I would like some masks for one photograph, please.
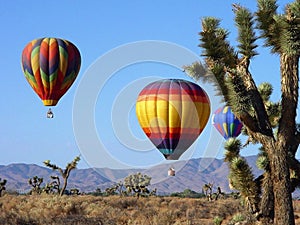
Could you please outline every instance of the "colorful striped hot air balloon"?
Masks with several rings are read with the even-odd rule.
[[[55,38],[43,38],[34,40],[27,44],[22,53],[22,69],[29,84],[40,98],[45,106],[55,106],[59,100],[67,91],[71,86],[79,73],[81,62],[81,57],[79,51],[74,44],[66,40]]]
[[[136,114],[139,122],[144,132],[160,152],[164,155],[166,159],[177,159],[188,149],[201,133],[206,125],[210,114],[210,102],[207,94],[201,87],[194,83],[179,79],[164,79],[149,84],[139,94],[136,104]]]
[[[223,106],[215,111],[212,117],[212,123],[214,126],[218,131],[226,140],[230,138],[234,138],[238,136],[241,132],[243,125],[239,119],[235,117],[235,116],[232,112],[229,106]]]

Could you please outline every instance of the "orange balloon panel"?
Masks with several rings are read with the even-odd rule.
[[[208,96],[204,90],[197,84],[187,81],[179,79],[164,79],[149,84],[139,94],[136,104],[136,115],[141,126],[145,133],[153,143],[167,159],[177,159],[188,149],[201,133],[206,126],[210,113],[210,104]]]
[[[27,44],[22,53],[22,68],[26,78],[32,88],[41,99],[44,105],[48,106],[52,106],[56,105],[60,98],[64,95],[74,82],[79,72],[81,61],[81,57],[78,49],[71,42],[56,38],[43,38],[34,40]]]

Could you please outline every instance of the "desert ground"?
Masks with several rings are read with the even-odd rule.
[[[252,224],[244,222],[246,215],[243,214],[243,207],[240,199],[228,198],[215,201],[208,201],[204,198],[189,198],[153,196],[149,197],[131,197],[109,196],[108,197],[87,195],[79,196],[35,195],[14,195],[6,194],[0,198],[0,224],[19,225],[63,225],[125,225],[179,225],[186,224],[193,225],[224,224]],[[296,224],[300,224],[300,201],[294,200],[294,206],[295,210]]]

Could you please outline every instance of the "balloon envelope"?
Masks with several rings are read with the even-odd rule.
[[[220,108],[215,111],[212,117],[212,123],[214,126],[218,131],[226,140],[230,138],[234,138],[238,136],[241,132],[241,130],[243,126],[242,122],[237,118],[235,116],[232,112],[230,107],[229,106],[225,106]]]
[[[144,132],[160,152],[164,155],[166,159],[178,159],[193,143],[201,133],[206,125],[210,114],[210,104],[208,96],[202,88],[196,84],[191,82],[179,79],[164,79],[149,84],[139,94],[136,104],[136,114],[139,122]]]
[[[80,52],[75,45],[68,41],[56,38],[43,38],[34,40],[27,44],[22,53],[22,69],[29,84],[41,99],[44,105],[49,106],[55,106],[59,100],[67,91],[71,86],[79,73],[81,62]]]

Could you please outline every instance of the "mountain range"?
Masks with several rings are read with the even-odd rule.
[[[231,192],[228,183],[228,164],[221,159],[203,158],[196,159],[191,159],[187,161],[176,161],[171,164],[161,164],[148,169],[120,169],[98,168],[78,169],[72,170],[68,182],[68,189],[77,188],[82,192],[91,192],[99,188],[103,190],[122,180],[127,176],[134,173],[140,172],[149,176],[152,177],[150,189],[156,188],[159,194],[167,194],[177,192],[181,192],[187,189],[193,190],[201,193],[203,184],[212,183],[215,191],[218,186],[225,192]],[[32,188],[28,183],[28,179],[36,176],[44,178],[44,182],[41,186],[50,181],[50,176],[59,174],[51,169],[33,164],[15,163],[17,164],[0,165],[0,179],[7,179],[6,190],[17,191],[21,193],[26,193]],[[245,158],[253,169],[254,176],[258,176],[262,172],[255,167],[256,156],[249,156]],[[176,176],[168,176],[167,172],[170,167],[176,168]]]

